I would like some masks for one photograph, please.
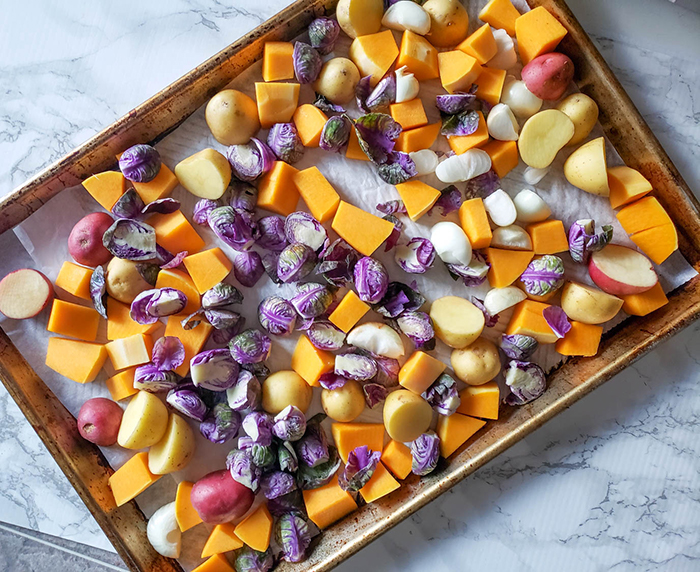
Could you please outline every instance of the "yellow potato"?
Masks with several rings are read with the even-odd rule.
[[[431,44],[437,47],[446,47],[455,46],[464,40],[468,36],[469,20],[467,11],[459,0],[429,0],[422,5],[424,9],[430,16],[431,22],[430,31],[427,37]]]
[[[371,34],[379,32],[384,11],[384,0],[339,0],[336,9],[336,14],[337,20],[342,30],[351,38],[355,38],[359,36]]]
[[[237,90],[226,89],[213,96],[206,106],[205,117],[207,124],[216,140],[223,145],[231,145],[246,144],[261,129],[256,102],[250,97]]]
[[[569,281],[562,290],[561,299],[561,307],[570,319],[588,324],[600,324],[612,319],[622,308],[624,301],[620,298],[593,287]]]
[[[485,324],[483,312],[477,308],[469,301],[463,298],[455,296],[447,296],[434,301],[430,310],[430,315],[436,335],[439,339],[452,348],[463,348],[469,345],[481,335]]]
[[[296,372],[289,370],[284,370],[273,373],[262,382],[262,406],[265,411],[271,414],[277,414],[289,405],[294,405],[303,412],[307,410],[311,401],[312,395],[312,389]]]
[[[409,442],[415,440],[429,428],[433,415],[432,407],[419,395],[404,389],[391,392],[384,403],[383,418],[385,427],[390,437],[396,441],[403,442]]]
[[[195,437],[191,428],[183,418],[173,412],[170,416],[165,433],[161,440],[151,447],[148,452],[148,460],[150,473],[161,475],[181,470],[190,462],[195,450]]]
[[[333,103],[340,105],[347,103],[354,99],[356,86],[360,80],[360,73],[357,67],[350,59],[339,57],[329,60],[324,64],[316,81],[313,85],[315,90]]]
[[[497,347],[490,341],[482,337],[478,339],[470,345],[462,349],[455,349],[451,355],[451,363],[454,371],[459,379],[470,385],[481,385],[491,380],[497,376],[501,368],[501,365]]]
[[[231,180],[231,167],[226,157],[216,150],[209,148],[201,151],[183,160],[176,165],[174,172],[180,184],[195,196],[215,200],[220,198],[226,190]]]
[[[581,142],[588,136],[598,120],[599,110],[597,105],[593,99],[582,93],[575,93],[568,96],[555,107],[564,113],[571,119],[574,124],[574,134],[567,145],[575,145]]]
[[[608,197],[610,193],[607,172],[607,167],[605,147],[605,142],[603,136],[586,143],[577,149],[567,158],[563,168],[566,179],[573,185],[591,194]]]
[[[321,401],[324,411],[328,416],[336,421],[343,422],[348,422],[352,421],[360,415],[365,407],[365,402],[364,395],[359,383],[353,380],[348,380],[341,388],[333,390],[323,389],[321,393]]]
[[[117,437],[118,445],[128,449],[140,449],[152,446],[159,442],[165,433],[168,425],[168,411],[162,401],[153,394],[145,391],[139,391],[132,399],[124,412]]]
[[[561,148],[565,146],[574,134],[574,124],[567,115],[557,109],[548,109],[535,114],[526,121],[519,135],[518,146],[522,160],[530,167],[538,169],[544,169],[550,165]]]
[[[108,294],[115,299],[126,304],[131,304],[137,295],[146,290],[154,287],[146,281],[138,270],[139,263],[132,261],[115,257],[108,264],[106,272],[106,289]]]

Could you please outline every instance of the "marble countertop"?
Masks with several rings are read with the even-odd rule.
[[[363,569],[423,571],[474,570],[490,566],[501,571],[700,570],[700,367],[700,325],[695,324],[661,346],[339,567],[344,572]],[[0,197],[217,51],[285,7],[287,0],[163,0],[114,2],[27,0],[3,6],[0,30]],[[700,191],[700,15],[663,0],[568,0],[570,5],[693,190]],[[125,568],[88,512],[7,393],[0,388],[0,570],[100,570]],[[2,256],[15,257],[19,267],[26,255],[11,234],[2,237]]]

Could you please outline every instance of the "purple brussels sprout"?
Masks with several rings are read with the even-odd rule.
[[[320,316],[326,312],[333,300],[333,295],[327,287],[321,284],[309,282],[297,285],[297,292],[290,301],[299,315],[303,318],[311,319]]]
[[[270,334],[275,335],[287,335],[292,333],[296,322],[297,314],[292,304],[288,301],[278,296],[270,296],[262,300],[258,308],[258,316],[261,327]]]
[[[234,337],[229,343],[229,349],[234,359],[240,364],[249,364],[263,362],[268,358],[271,350],[271,341],[269,337],[258,330],[254,329],[248,329]]]
[[[151,260],[156,257],[156,234],[154,228],[149,225],[139,221],[128,219],[117,219],[103,235],[103,245],[114,257],[135,261]]]
[[[234,411],[240,411],[246,409],[255,409],[259,407],[261,403],[262,390],[260,382],[251,372],[241,369],[239,373],[238,377],[233,387],[226,390],[228,404]]]
[[[481,311],[484,316],[485,323],[485,327],[491,328],[496,326],[500,318],[499,314],[492,315],[488,310],[484,304],[483,300],[475,296],[471,296],[471,301],[475,307],[476,307]]]
[[[158,369],[173,371],[180,367],[184,363],[185,357],[185,349],[180,339],[174,336],[163,336],[156,341],[152,350],[152,362]]]
[[[441,208],[441,215],[444,217],[451,213],[459,210],[463,202],[463,197],[461,191],[454,185],[450,185],[443,189],[439,198],[429,212],[429,214],[432,214],[433,210],[437,208]]]
[[[321,424],[326,415],[318,414],[307,421],[306,430],[302,438],[295,443],[294,446],[298,459],[310,469],[328,462],[330,458],[328,441],[324,430]]]
[[[493,193],[501,187],[500,179],[493,169],[488,171],[488,172],[473,178],[467,181],[465,191],[465,195],[467,199],[481,197],[485,197]]]
[[[476,110],[467,110],[456,114],[450,115],[443,115],[440,133],[446,137],[457,136],[465,136],[473,134],[478,128],[480,118]]]
[[[554,292],[560,288],[564,283],[565,268],[562,259],[553,255],[544,255],[545,256],[532,260],[520,277],[520,279],[527,293],[535,296],[544,296]]]
[[[391,222],[394,226],[389,236],[385,241],[384,252],[388,252],[395,247],[399,240],[401,236],[401,232],[403,228],[403,224],[398,218],[393,215],[384,215],[383,219]]]
[[[469,109],[471,107],[476,103],[476,95],[472,93],[465,93],[457,92],[453,94],[441,94],[436,96],[436,106],[439,110],[441,112],[448,115],[454,115]]]
[[[405,272],[417,274],[424,273],[431,267],[435,259],[436,253],[435,249],[430,241],[425,238],[418,237],[411,239],[406,245],[396,246],[395,259],[397,263]]]
[[[357,447],[348,453],[348,459],[343,472],[340,474],[338,482],[340,487],[344,490],[350,492],[357,492],[368,483],[373,475],[380,460],[381,455],[381,451],[373,451],[365,445]]]
[[[359,110],[364,113],[369,113],[369,110],[366,106],[365,102],[371,93],[372,89],[371,85],[372,75],[369,75],[362,77],[356,86],[355,91],[355,96],[356,104]]]
[[[144,206],[141,212],[141,216],[146,217],[152,214],[171,214],[180,209],[181,203],[175,199],[170,197],[166,197],[155,200]]]
[[[345,378],[360,381],[364,381],[372,379],[377,373],[377,365],[375,360],[371,357],[358,354],[348,353],[336,356],[334,368],[334,373]]]
[[[397,325],[403,334],[413,341],[417,349],[424,349],[429,350],[434,348],[435,344],[435,335],[431,320],[427,313],[419,311],[404,311],[396,320]]]
[[[229,310],[221,308],[204,309],[204,315],[211,326],[218,330],[236,330],[240,331],[245,320],[239,313]]]
[[[541,367],[533,363],[516,360],[511,360],[505,373],[506,384],[510,389],[511,393],[507,396],[505,400],[508,405],[523,405],[532,401],[542,395],[546,388],[546,379],[545,374]]]
[[[275,524],[275,538],[282,551],[282,558],[289,562],[300,562],[304,560],[306,556],[306,551],[311,541],[312,536],[309,524],[303,516],[297,512],[293,511],[282,514],[277,520]]]
[[[330,322],[326,321],[314,321],[306,331],[306,334],[310,342],[318,349],[329,351],[337,351],[341,349],[345,341],[345,333]]]
[[[235,561],[235,568],[236,572],[268,572],[274,567],[274,557],[270,548],[263,552],[256,551],[246,545],[244,545],[241,549],[236,552]]]
[[[237,382],[240,368],[227,348],[219,349],[206,350],[194,356],[190,362],[190,374],[192,381],[195,386],[200,387],[213,391],[223,391],[232,388]]]
[[[331,286],[342,287],[353,278],[353,270],[359,258],[359,254],[342,239],[337,239],[322,251],[320,258],[320,263],[317,269],[317,273],[323,277]]]
[[[132,188],[125,191],[111,208],[112,215],[117,219],[138,219],[142,218],[142,210],[146,207],[140,196],[135,189]]]
[[[319,383],[322,388],[330,391],[342,388],[348,380],[344,377],[333,372],[326,372],[319,377]]]
[[[274,436],[285,441],[297,441],[303,437],[306,429],[306,419],[304,413],[295,406],[289,405],[274,417],[274,422],[271,429]]]
[[[275,470],[264,475],[261,481],[261,490],[266,499],[274,499],[289,494],[298,488],[294,476],[287,472]]]
[[[278,446],[278,464],[281,470],[290,473],[296,473],[298,466],[298,461],[296,453],[291,442],[285,441]]]
[[[241,251],[249,249],[258,237],[257,230],[257,224],[251,212],[241,210],[237,210],[229,206],[221,206],[210,211],[208,221],[210,227],[217,236],[226,244],[236,250]]]
[[[326,229],[310,214],[303,211],[298,211],[290,214],[286,217],[284,227],[286,238],[289,243],[299,243],[304,244],[315,251],[319,251],[328,240]]]
[[[377,373],[373,380],[373,382],[380,384],[387,388],[398,386],[398,374],[401,367],[397,359],[380,356],[373,356],[374,359],[377,365]]]
[[[313,249],[302,243],[289,244],[289,245],[282,250],[277,261],[277,275],[280,280],[285,283],[296,282],[306,277],[314,268],[316,261],[316,254]]]
[[[364,103],[364,107],[371,111],[378,111],[387,109],[396,99],[396,75],[391,71],[381,79],[369,95]]]
[[[233,179],[229,186],[230,197],[228,202],[231,207],[237,210],[242,210],[250,212],[254,212],[257,204],[258,194],[257,188],[247,181],[242,181],[237,179]]]
[[[320,17],[312,21],[309,25],[308,30],[309,38],[311,46],[317,50],[322,55],[326,55],[332,52],[340,32],[340,27],[337,21],[333,19],[324,17]]]
[[[234,449],[228,453],[226,460],[226,466],[234,480],[250,489],[255,493],[259,489],[262,472],[260,468],[253,463],[249,450]]]
[[[328,460],[312,467],[302,461],[299,465],[297,476],[298,484],[302,490],[309,490],[321,487],[329,483],[337,472],[341,464],[341,460],[335,447],[331,446],[328,449]]]
[[[537,340],[533,337],[521,334],[510,334],[512,335],[502,334],[500,342],[500,347],[504,354],[509,358],[522,361],[527,360],[534,352],[538,346]]]
[[[562,308],[558,306],[551,305],[546,307],[543,311],[542,314],[546,322],[558,338],[563,338],[571,329],[571,324],[569,321],[568,317]]]
[[[389,318],[396,318],[404,312],[418,310],[425,302],[425,298],[414,288],[400,282],[390,282],[388,286],[385,294],[374,309],[383,316]]]
[[[172,390],[178,386],[178,380],[177,376],[174,372],[160,369],[153,364],[146,364],[136,368],[134,375],[133,388],[153,393],[157,393]]]
[[[434,471],[438,462],[440,450],[440,439],[434,432],[430,431],[423,434],[411,443],[412,465],[412,472],[417,475],[424,476]]]
[[[270,371],[268,367],[262,362],[258,362],[254,363],[246,364],[241,364],[242,369],[247,370],[255,376],[260,379],[264,379],[270,375]]]
[[[610,224],[602,226],[601,231],[597,233],[595,231],[595,222],[591,219],[582,219],[574,222],[569,229],[568,236],[569,250],[571,257],[576,263],[587,264],[591,253],[600,250],[612,241],[613,233],[613,228]]]
[[[462,279],[463,283],[468,287],[475,287],[482,284],[486,281],[490,265],[481,256],[478,252],[475,252],[469,265],[451,264],[446,264],[448,271],[455,280]]]
[[[257,444],[264,446],[269,446],[272,442],[272,433],[273,419],[268,413],[254,411],[247,414],[243,419],[242,424],[242,428],[247,435]]]
[[[160,155],[154,147],[146,144],[137,144],[124,151],[119,158],[119,168],[126,179],[138,183],[146,183],[152,181],[157,176],[160,171],[162,162]]]
[[[401,126],[389,115],[383,113],[371,112],[357,118],[354,124],[360,147],[370,160],[377,165],[382,165],[388,161],[394,149],[395,142],[402,130]]]
[[[177,268],[179,266],[183,263],[185,257],[189,254],[188,251],[181,251],[174,256],[167,262],[166,262],[160,266],[160,270]]]
[[[273,499],[267,499],[267,505],[270,512],[273,516],[278,517],[288,513],[300,514],[305,514],[305,509],[302,492],[298,487],[297,490]]]
[[[339,105],[331,103],[327,98],[317,92],[313,105],[326,113],[345,113],[345,108]]]
[[[106,319],[108,318],[105,304],[106,288],[106,278],[104,268],[98,265],[92,273],[89,284],[90,297],[95,309],[100,315]]]
[[[222,282],[207,290],[202,296],[201,303],[204,310],[218,308],[233,304],[240,304],[243,300],[243,296],[235,286]]]
[[[293,50],[293,66],[296,77],[300,84],[306,84],[313,83],[317,78],[323,65],[323,62],[318,52],[310,45],[296,40]]]
[[[366,303],[375,304],[381,300],[387,292],[389,282],[388,273],[382,263],[370,257],[362,257],[356,264],[354,268],[354,283],[360,299]]]
[[[376,205],[376,209],[385,215],[392,215],[397,213],[402,214],[406,214],[407,212],[404,202],[400,199],[396,199],[394,200],[390,200]]]
[[[280,217],[274,215],[270,215],[262,218],[257,221],[259,236],[256,243],[261,248],[275,252],[281,252],[288,244],[285,234],[285,221]]]
[[[190,384],[183,384],[170,390],[166,397],[166,402],[173,408],[187,417],[201,422],[206,418],[208,411],[207,406],[195,389],[194,385]]]
[[[239,179],[245,181],[253,181],[271,169],[276,159],[274,153],[267,144],[253,137],[248,144],[240,145],[233,145],[228,148],[227,153],[227,158],[231,166],[234,175]]]
[[[339,152],[348,143],[353,126],[351,121],[346,114],[336,116],[332,116],[325,123],[320,136],[319,142],[319,146],[322,150],[332,152]]]
[[[267,140],[268,145],[279,160],[284,161],[291,164],[296,162],[302,158],[305,149],[298,134],[296,127],[293,123],[276,123],[270,129]]]
[[[367,407],[371,409],[385,400],[389,392],[387,387],[379,383],[370,382],[363,384],[362,389]]]
[[[233,267],[234,275],[240,284],[246,287],[254,287],[265,272],[260,254],[254,251],[249,250],[237,253],[233,259]]]
[[[214,443],[221,444],[231,440],[235,437],[239,430],[241,421],[240,414],[232,410],[226,403],[217,403],[205,419],[199,426],[200,432],[205,438]]]
[[[156,289],[154,294],[150,296],[146,304],[145,309],[146,314],[157,318],[180,314],[187,304],[188,300],[185,294],[178,289],[166,287],[164,288]]]
[[[448,416],[454,414],[461,403],[455,380],[450,375],[443,373],[432,383],[426,391],[424,391],[421,395],[433,408],[439,415]]]
[[[268,445],[263,445],[253,442],[248,451],[252,461],[256,466],[263,470],[263,472],[273,467],[277,459],[276,445],[272,444]]]
[[[386,162],[378,166],[377,171],[380,178],[388,184],[397,185],[405,182],[411,178],[417,175],[417,169],[413,160],[407,153],[401,152],[391,152]]]

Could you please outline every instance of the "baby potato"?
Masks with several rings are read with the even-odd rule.
[[[195,450],[195,437],[191,428],[185,420],[179,415],[171,413],[165,433],[161,440],[151,447],[148,452],[148,460],[150,473],[161,475],[181,470],[190,462]]]
[[[168,424],[168,411],[162,401],[153,394],[145,391],[139,391],[130,401],[123,414],[116,442],[121,446],[128,449],[140,449],[152,446],[159,442],[166,432]]]
[[[387,432],[392,439],[399,442],[409,442],[415,440],[429,428],[433,415],[432,407],[419,395],[408,390],[400,389],[390,393],[384,403],[383,416],[384,424]]]
[[[146,281],[138,270],[138,263],[133,261],[118,258],[114,256],[108,264],[106,272],[106,289],[108,294],[115,299],[126,304],[131,304],[137,295],[146,290],[154,287]]]
[[[354,98],[356,86],[360,80],[360,73],[357,67],[350,59],[339,57],[329,60],[324,64],[318,77],[314,85],[314,89],[333,103],[340,105],[348,103]]]
[[[570,118],[574,125],[574,135],[568,143],[568,146],[577,144],[584,140],[590,133],[598,120],[599,110],[595,101],[588,96],[582,93],[576,93],[568,96],[555,107],[564,113]]]
[[[380,31],[382,17],[384,13],[384,4],[383,0],[339,0],[336,9],[336,15],[338,23],[344,32],[351,38],[375,33]]]
[[[467,11],[459,0],[429,0],[422,5],[424,9],[430,16],[431,22],[430,31],[427,37],[431,44],[437,47],[448,47],[457,45],[467,37],[469,25],[469,19]]]
[[[361,414],[365,407],[365,402],[364,395],[359,383],[353,380],[348,380],[341,388],[333,390],[323,389],[321,393],[321,401],[323,409],[328,416],[336,421],[343,422],[349,422],[354,420]]]
[[[202,150],[179,162],[175,167],[174,172],[180,184],[191,193],[198,197],[214,200],[221,198],[228,187],[232,174],[231,167],[226,157],[214,149],[209,148]]]
[[[207,104],[205,111],[205,119],[213,135],[218,142],[227,146],[231,145],[246,144],[259,131],[261,126],[259,121],[257,105],[253,99],[238,90],[226,89],[216,94]]]
[[[464,348],[476,340],[482,332],[485,324],[483,312],[477,308],[468,300],[455,296],[446,296],[434,301],[430,310],[430,317],[432,321],[436,336],[447,345],[453,348]]]
[[[273,415],[278,413],[289,405],[293,405],[300,409],[302,412],[306,412],[312,399],[312,389],[296,372],[289,370],[284,370],[273,373],[262,382],[262,406],[265,411]]]
[[[481,337],[470,345],[461,349],[455,349],[451,355],[451,363],[457,377],[461,380],[470,385],[481,385],[495,378],[501,369],[501,365],[497,347],[490,341]]]

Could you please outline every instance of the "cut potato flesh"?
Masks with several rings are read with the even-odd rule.
[[[550,165],[561,148],[567,144],[574,134],[575,128],[570,118],[562,112],[554,109],[548,109],[535,114],[527,120],[522,129],[519,137],[518,146],[522,160],[530,167],[541,169]]]

